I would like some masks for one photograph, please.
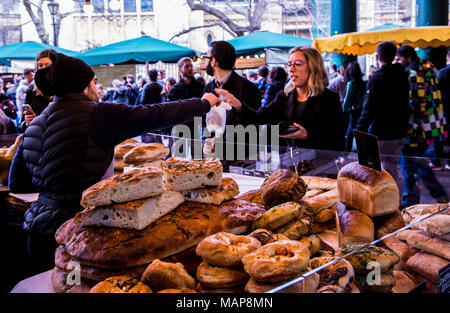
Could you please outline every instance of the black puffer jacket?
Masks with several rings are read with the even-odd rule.
[[[39,198],[25,214],[24,229],[30,232],[52,235],[64,221],[74,216],[81,208],[79,204],[82,192],[102,178],[111,162],[113,157],[114,146],[124,140],[161,127],[168,127],[178,123],[184,123],[209,111],[210,105],[208,101],[197,98],[188,100],[150,105],[133,106],[111,103],[94,103],[85,95],[78,92],[58,97],[36,118],[32,122],[24,134],[24,138],[15,156],[11,167],[9,179],[9,189],[15,193],[39,192]]]

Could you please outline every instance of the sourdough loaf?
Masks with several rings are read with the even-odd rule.
[[[225,202],[221,206],[191,202],[186,202],[140,231],[136,230],[102,227],[85,227],[76,225],[72,219],[64,223],[58,230],[55,237],[59,245],[65,245],[65,250],[69,256],[74,258],[85,264],[101,268],[118,269],[134,267],[147,264],[156,259],[161,259],[178,253],[194,246],[207,236],[222,231],[237,234],[249,232],[256,217],[265,211],[262,205],[236,200]]]
[[[206,160],[192,160],[172,157],[163,162],[163,170],[165,174],[165,183],[168,189],[183,191],[204,187],[202,186],[217,186],[221,184],[223,170],[221,162],[217,159]]]
[[[293,171],[286,169],[279,169],[265,179],[261,187],[261,191],[262,199],[267,207],[271,208],[272,207],[284,203],[292,201],[296,202],[300,202],[306,191],[306,185],[302,179]]]
[[[114,203],[119,203],[131,201],[159,195],[165,191],[165,188],[163,182],[163,173],[161,170],[154,168],[144,168],[142,169],[135,169],[126,173],[122,173],[101,181],[95,184],[83,192],[81,202],[81,206],[86,207],[108,205]]]
[[[120,203],[88,208],[81,212],[77,213],[73,221],[80,226],[89,226],[91,225],[133,229],[140,230],[146,227],[159,218],[168,213],[186,200],[180,191],[168,190],[157,196],[149,198]]]
[[[339,194],[339,198],[341,202],[366,214],[372,217],[379,216],[395,212],[399,206],[399,191],[395,181],[385,170],[381,172],[361,165],[356,161],[345,166],[339,171],[337,183]]]

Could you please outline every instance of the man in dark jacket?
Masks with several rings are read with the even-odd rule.
[[[447,122],[446,127],[447,132],[450,133],[450,74],[450,48],[448,48],[447,59],[448,66],[439,70],[437,75],[438,79],[439,86],[442,96],[442,100],[444,112],[445,117]],[[449,159],[445,165],[445,169],[450,170],[450,153],[447,152],[444,156],[445,158]]]
[[[132,106],[102,102],[98,103],[98,95],[95,83],[95,73],[84,61],[53,52],[50,56],[53,64],[36,72],[35,84],[46,96],[54,96],[53,101],[42,113],[33,120],[25,132],[23,139],[11,165],[9,184],[10,192],[19,193],[39,192],[38,200],[32,204],[25,214],[23,227],[28,234],[28,250],[36,270],[40,271],[52,268],[54,263],[54,252],[57,245],[54,236],[59,226],[81,210],[80,201],[82,192],[102,179],[112,175],[114,146],[128,138],[162,127],[169,127],[178,123],[183,123],[197,115],[202,115],[208,112],[212,105],[217,105],[221,101],[212,94],[205,94],[202,99],[198,98],[161,104]]]
[[[139,104],[146,104],[161,103],[162,101],[161,93],[163,88],[158,82],[157,80],[158,76],[158,70],[154,69],[153,69],[149,71],[149,76],[150,82],[149,82],[144,86],[140,100]]]
[[[185,57],[178,61],[177,65],[179,70],[180,80],[169,90],[168,97],[169,101],[173,101],[187,99],[194,97],[201,97],[203,94],[204,85],[195,79],[193,69],[192,59]],[[194,138],[195,132],[194,131],[195,126],[193,120],[185,124],[189,127],[191,134],[191,138]],[[199,136],[194,139],[201,139],[201,125],[196,125],[199,127],[198,132]]]
[[[409,88],[408,77],[400,64],[392,64],[395,57],[397,48],[395,44],[391,42],[382,42],[377,47],[377,53],[376,58],[380,68],[375,72],[368,82],[361,116],[357,124],[356,129],[362,131],[368,132],[378,137],[380,154],[385,156],[382,157],[382,166],[396,181],[400,188],[402,179],[401,178],[398,164],[398,160],[405,141],[406,133],[408,128],[409,104]]]

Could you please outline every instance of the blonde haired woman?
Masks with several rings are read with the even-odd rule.
[[[328,83],[328,78],[322,57],[318,51],[312,48],[304,47],[295,47],[289,53],[289,60],[286,64],[290,81],[286,84],[284,91],[280,91],[272,102],[256,111],[243,104],[227,91],[219,89],[215,90],[222,98],[240,112],[242,118],[246,123],[263,124],[276,124],[283,121],[294,125],[298,130],[287,135],[280,135],[281,138],[288,139],[288,144],[299,147],[317,149],[343,151],[345,139],[345,126],[342,109],[338,95],[327,89]]]

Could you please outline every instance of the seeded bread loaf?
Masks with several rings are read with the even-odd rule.
[[[141,169],[135,169],[126,173],[122,173],[101,181],[95,184],[83,192],[81,202],[81,206],[86,207],[108,205],[114,203],[119,203],[131,201],[159,195],[165,191],[165,188],[163,182],[163,173],[160,169],[152,168],[143,168]]]

